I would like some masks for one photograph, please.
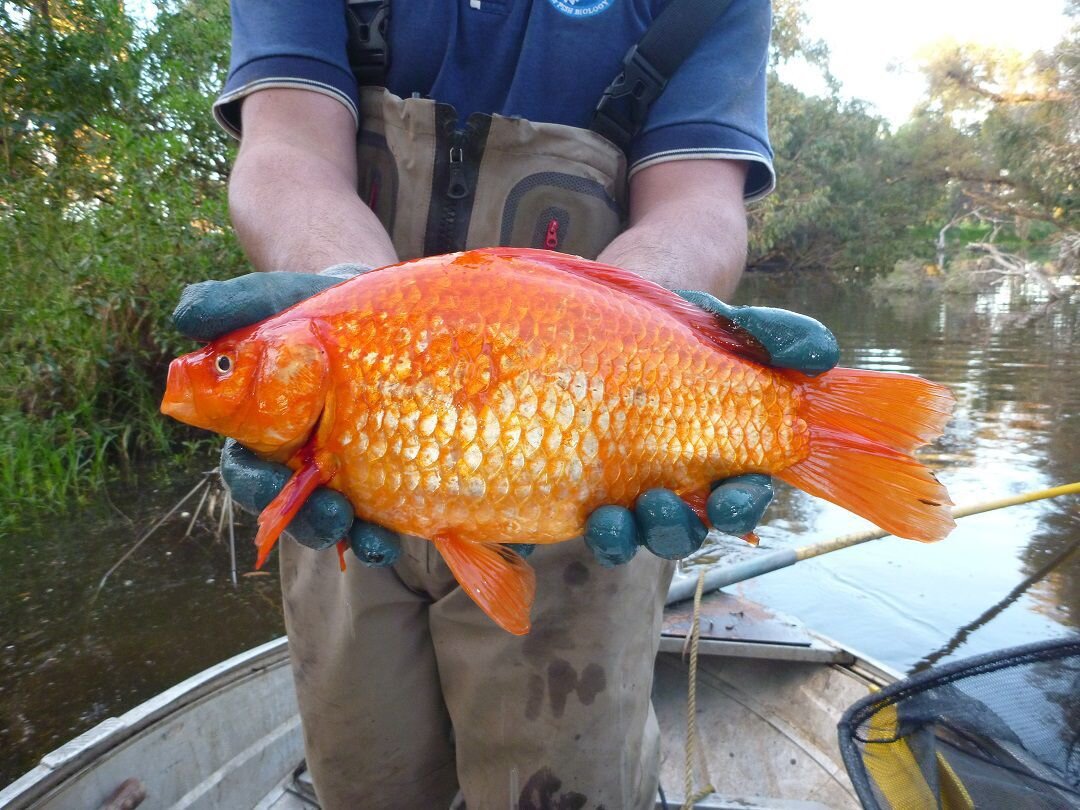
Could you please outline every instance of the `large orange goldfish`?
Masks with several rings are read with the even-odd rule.
[[[462,587],[496,623],[515,634],[527,633],[535,582],[531,568],[504,543],[556,543],[581,536],[588,514],[602,504],[632,505],[640,493],[659,486],[696,499],[716,480],[748,472],[770,474],[865,517],[896,535],[926,541],[942,538],[952,526],[946,490],[909,453],[941,433],[954,401],[946,388],[910,375],[837,368],[815,379],[764,365],[762,348],[747,334],[627,271],[556,253],[523,249],[493,248],[411,261],[349,279],[256,325],[229,334],[171,363],[162,411],[184,422],[234,438],[264,457],[288,464],[296,473],[260,517],[258,565],[315,486],[327,485],[347,495],[359,517],[434,542]]]

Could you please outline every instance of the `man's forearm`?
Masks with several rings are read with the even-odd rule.
[[[245,252],[256,269],[316,272],[332,264],[354,262],[377,266],[393,263],[397,258],[386,231],[373,213],[359,198],[348,182],[344,182],[337,167],[285,144],[268,144],[241,151],[230,180],[229,198],[232,221]]]
[[[631,225],[601,253],[598,260],[633,271],[668,288],[705,290],[725,300],[734,292],[745,265],[747,244],[747,223],[741,195],[744,167],[732,161],[686,161],[681,163],[665,164],[641,171],[631,188]]]
[[[354,119],[343,104],[322,94],[299,89],[271,88],[255,92],[244,100],[241,112],[244,136],[229,183],[230,211],[235,230],[247,256],[256,269],[316,272],[330,265],[348,262],[379,266],[395,262],[397,258],[389,236],[372,211],[358,198]]]
[[[738,234],[727,231],[720,233],[704,233],[676,220],[668,222],[644,223],[631,227],[614,240],[598,257],[599,261],[627,269],[671,289],[687,289],[704,290],[726,301],[734,293],[745,265],[746,251],[745,235],[740,241]]]

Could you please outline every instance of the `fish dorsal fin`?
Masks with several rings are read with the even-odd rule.
[[[435,545],[462,588],[491,619],[504,629],[516,635],[526,635],[530,629],[530,614],[535,594],[535,573],[516,552],[500,544],[468,542],[448,533],[441,533],[432,538]]]
[[[749,332],[726,319],[708,312],[690,303],[671,291],[628,270],[570,255],[542,249],[494,247],[473,251],[474,253],[513,259],[517,258],[545,264],[559,270],[632,295],[656,306],[689,326],[705,343],[761,363],[769,363],[769,353]]]

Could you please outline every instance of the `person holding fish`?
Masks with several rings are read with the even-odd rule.
[[[747,234],[745,201],[763,197],[775,184],[764,114],[770,11],[768,0],[486,0],[423,5],[403,0],[234,0],[230,77],[213,112],[242,141],[229,186],[232,223],[257,274],[187,288],[173,318],[181,332],[211,345],[173,364],[163,411],[228,435],[221,470],[236,502],[260,515],[260,564],[287,523],[279,549],[284,608],[310,771],[323,808],[652,807],[657,787],[659,734],[649,700],[660,620],[673,562],[699,548],[707,531],[699,513],[720,531],[749,536],[771,497],[769,472],[849,506],[805,457],[819,417],[836,426],[856,386],[929,407],[894,431],[862,426],[901,465],[923,503],[945,497],[903,458],[940,423],[945,395],[857,376],[823,376],[839,359],[835,340],[821,324],[789,312],[724,304],[744,268]],[[723,465],[705,442],[697,468],[658,456],[648,433],[607,433],[618,420],[668,419],[674,406],[633,385],[625,410],[599,404],[632,361],[679,347],[702,376],[680,388],[695,403],[713,373],[755,380],[778,411],[760,410],[795,456],[752,462],[753,448]],[[909,536],[938,536],[943,526],[921,513]],[[815,390],[815,416],[797,411],[802,390]],[[892,517],[908,529],[906,506]]]

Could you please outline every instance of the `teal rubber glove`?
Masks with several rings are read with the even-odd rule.
[[[812,317],[781,309],[751,306],[730,306],[705,291],[675,291],[686,300],[723,320],[733,323],[751,334],[769,354],[769,364],[775,367],[793,369],[809,376],[816,376],[833,368],[839,362],[839,347],[835,337],[829,329]]]
[[[640,546],[644,546],[657,555],[669,559],[682,559],[701,547],[708,530],[692,509],[673,492],[661,488],[642,493],[632,511],[618,506],[604,506],[594,511],[587,521],[585,540],[602,565],[612,566],[628,562]],[[839,347],[833,334],[821,323],[807,316],[775,308],[728,305],[708,293],[697,291],[676,291],[685,300],[750,333],[768,353],[771,365],[815,376],[833,368],[839,360]],[[706,504],[706,512],[714,528],[724,533],[741,536],[753,531],[773,496],[772,482],[768,475],[749,474],[714,483]]]
[[[207,342],[237,329],[263,320],[348,278],[370,269],[357,265],[337,265],[318,275],[280,271],[249,274],[225,281],[205,281],[186,286],[172,315],[174,325],[181,334],[192,339]]]

